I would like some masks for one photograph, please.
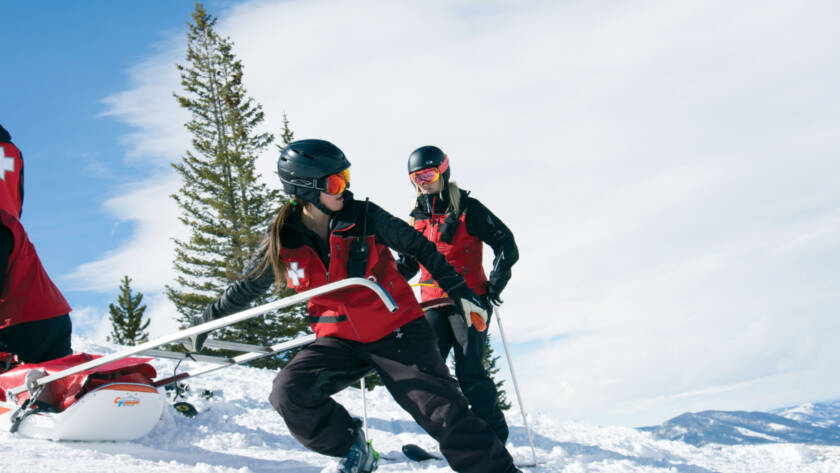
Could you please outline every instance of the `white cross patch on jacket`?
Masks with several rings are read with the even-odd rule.
[[[5,151],[3,147],[0,147],[0,179],[5,180],[5,176],[7,172],[15,172],[15,161],[14,157],[5,155]]]
[[[305,278],[305,269],[300,267],[297,261],[291,261],[287,273],[288,277],[292,282],[292,286],[296,287],[300,285],[300,279]]]

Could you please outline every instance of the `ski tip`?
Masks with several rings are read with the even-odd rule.
[[[416,461],[424,461],[432,459],[440,460],[440,457],[430,453],[421,447],[417,445],[413,444],[407,444],[402,446],[402,451],[405,456],[411,460]]]

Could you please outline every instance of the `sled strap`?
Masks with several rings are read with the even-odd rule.
[[[60,412],[53,406],[46,402],[37,400],[45,388],[45,386],[43,386],[36,390],[32,397],[26,399],[23,403],[10,417],[10,433],[16,433],[18,430],[20,425],[25,418],[36,413],[45,412],[55,413]]]

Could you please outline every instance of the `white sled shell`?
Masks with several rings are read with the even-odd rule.
[[[154,387],[145,384],[129,383],[112,383],[100,387],[88,393],[61,413],[38,413],[25,417],[19,426],[18,433],[26,437],[56,440],[104,441],[124,441],[133,440],[144,436],[157,424],[161,417],[166,400]],[[0,428],[9,431],[11,414],[16,410],[17,406],[6,404],[0,404]]]

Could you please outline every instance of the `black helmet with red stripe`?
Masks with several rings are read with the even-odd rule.
[[[449,162],[448,157],[441,149],[435,146],[428,145],[418,148],[411,153],[408,160],[408,173],[411,174],[417,171],[430,168],[437,168],[441,173],[443,180],[443,189],[447,188],[450,176]]]

